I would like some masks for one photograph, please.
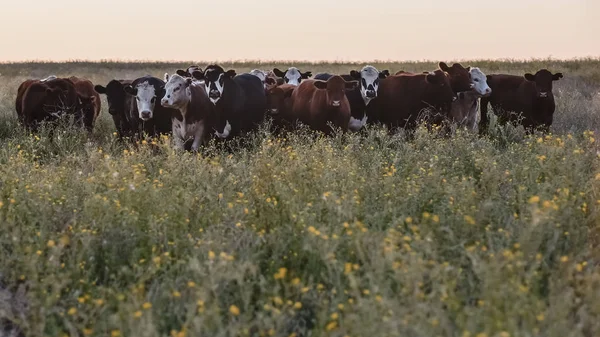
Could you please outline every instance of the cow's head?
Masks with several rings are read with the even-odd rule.
[[[444,62],[439,62],[438,66],[442,71],[447,72],[450,78],[451,87],[455,93],[471,90],[471,78],[469,73],[470,67],[464,68],[460,63],[455,63],[450,67]]]
[[[363,67],[360,72],[353,70],[350,73],[351,77],[360,82],[360,91],[364,101],[366,105],[373,99],[377,97],[378,88],[381,79],[384,79],[391,74],[386,70],[379,72],[375,67],[367,65],[368,66]]]
[[[135,97],[140,120],[141,119],[146,121],[152,118],[157,98],[162,97],[164,90],[163,85],[154,85],[149,82],[149,80],[144,80],[140,81],[135,81],[131,84],[124,85],[124,90],[126,93]]]
[[[198,80],[204,80],[205,89],[208,96],[212,103],[215,104],[222,98],[224,92],[225,86],[226,81],[232,79],[236,74],[235,70],[228,70],[226,73],[223,68],[217,65],[209,65],[204,72],[197,70],[192,73],[193,77]]]
[[[562,73],[553,74],[546,69],[541,69],[534,75],[527,73],[524,76],[526,80],[531,81],[535,83],[537,97],[542,98],[546,98],[552,96],[553,81],[556,81],[563,77]]]
[[[192,77],[187,77],[185,78],[179,75],[175,74],[170,76],[170,77],[166,83],[164,89],[165,93],[161,100],[161,105],[170,108],[178,108],[183,107],[187,105],[191,99],[191,95],[190,86],[192,82]]]
[[[111,80],[106,87],[99,85],[95,85],[95,91],[100,94],[105,94],[107,97],[109,113],[112,115],[116,115],[124,109],[125,99],[126,94],[124,90],[124,86],[122,82],[117,80]]]
[[[442,103],[449,103],[455,101],[457,98],[451,86],[450,78],[445,72],[438,69],[425,75],[426,77],[426,81],[430,84],[429,89],[432,95],[438,99]]]
[[[307,79],[312,76],[312,72],[308,71],[303,73],[299,71],[296,67],[291,67],[286,71],[284,72],[275,67],[272,72],[277,76],[283,79],[285,83],[297,86],[299,85],[302,79]]]
[[[274,86],[276,87],[269,88],[266,93],[267,103],[267,110],[271,115],[275,115],[279,113],[286,108],[286,102],[291,96],[294,90],[289,90],[289,88],[285,88],[280,86]]]
[[[89,96],[78,94],[78,107],[81,112],[84,116],[93,116],[95,113],[95,109],[96,97],[94,96]]]
[[[202,71],[201,67],[194,65],[190,65],[186,70],[180,69],[176,71],[176,74],[182,77],[188,78],[186,77],[192,77],[192,73],[195,71],[199,70]]]
[[[472,90],[478,94],[482,96],[489,96],[492,91],[487,82],[487,77],[478,67],[473,67],[469,69],[471,81]]]
[[[317,88],[322,90],[326,90],[327,105],[331,107],[339,107],[342,105],[342,101],[346,99],[346,90],[352,90],[358,86],[358,81],[346,81],[340,76],[331,76],[327,81],[318,80],[314,80],[313,84]]]

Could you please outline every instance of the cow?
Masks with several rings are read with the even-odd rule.
[[[202,70],[201,67],[200,67],[196,65],[191,65],[186,69],[184,70],[180,69],[176,71],[176,75],[177,74],[182,77],[189,78],[187,77],[192,78],[192,73],[197,70]]]
[[[19,86],[17,94],[16,109],[18,118],[22,125],[36,132],[41,122],[53,122],[66,115],[71,115],[78,119],[80,110],[80,99],[77,93],[73,82],[68,79],[55,77],[42,80],[26,80]]]
[[[425,110],[432,110],[436,113],[432,121],[436,122],[443,119],[449,110],[452,102],[457,98],[450,84],[450,77],[443,71],[439,69],[432,72],[417,74],[405,73],[389,76],[380,82],[378,97],[374,102],[373,113],[373,122],[378,122],[387,126],[391,129],[399,127],[410,130],[415,128],[418,119]]]
[[[298,86],[303,79],[307,79],[312,76],[312,72],[308,71],[303,73],[299,71],[299,69],[295,67],[290,67],[284,72],[274,67],[273,72],[278,77],[283,79],[284,83],[293,85]]]
[[[547,133],[553,121],[553,116],[555,109],[555,102],[553,92],[553,82],[563,78],[563,73],[553,73],[546,69],[542,69],[533,74],[527,73],[523,76],[508,75],[500,74],[487,75],[487,82],[492,91],[490,96],[481,99],[481,110],[480,133],[484,133],[488,127],[487,105],[491,104],[493,111],[498,117],[499,123],[509,122],[513,124],[520,123],[530,135],[536,128]]]
[[[95,87],[91,81],[73,76],[69,78],[73,83],[80,99],[80,107],[83,119],[82,120],[84,127],[90,132],[92,132],[95,123],[101,111],[101,102],[99,94],[95,91]]]
[[[162,106],[160,100],[164,95],[164,90],[165,82],[158,78],[147,75],[136,79],[130,84],[124,85],[124,91],[129,95],[135,98],[132,102],[127,117],[131,125],[133,132],[139,137],[142,133],[146,133],[152,137],[158,136],[162,134],[167,134],[172,131],[172,123],[171,119],[176,110]]]
[[[253,69],[248,73],[255,76],[259,78],[263,84],[266,93],[270,89],[278,85],[279,85],[283,84],[283,80],[278,79],[276,75],[271,71],[266,71],[266,72],[259,69]]]
[[[208,97],[203,84],[194,81],[190,78],[183,77],[177,74],[170,76],[166,75],[165,93],[160,102],[164,107],[176,109],[177,113],[173,114],[172,119],[172,131],[176,149],[184,149],[187,142],[191,139],[192,143],[190,149],[193,151],[197,151],[200,145],[204,144],[210,135],[206,130],[211,128],[211,123],[214,118],[214,106]]]
[[[272,87],[268,89],[266,93],[267,103],[267,113],[273,118],[273,122],[272,126],[274,130],[284,129],[288,131],[293,123],[293,119],[291,113],[292,106],[291,99],[292,92],[298,87],[288,84],[283,84],[281,85]]]
[[[470,131],[475,131],[477,127],[479,99],[482,97],[490,95],[492,91],[487,82],[486,76],[478,67],[468,67],[471,81],[471,91],[459,92],[457,95],[457,99],[452,104],[451,109],[449,114],[450,120],[461,126],[467,127]]]
[[[348,129],[352,131],[359,131],[367,123],[368,117],[368,111],[370,107],[370,103],[377,97],[378,89],[380,81],[390,75],[388,70],[379,71],[373,66],[367,65],[359,71],[352,70],[349,75],[342,75],[345,81],[350,81],[355,80],[359,81],[359,86],[351,90],[346,90],[346,95],[350,104],[351,110],[351,116]],[[327,80],[334,75],[326,73],[316,74],[315,79],[323,80]]]
[[[121,139],[132,135],[132,126],[129,120],[130,112],[133,102],[133,97],[125,93],[124,89],[125,85],[131,84],[133,80],[127,80],[119,79],[121,80],[112,79],[106,86],[96,85],[94,88],[97,93],[106,95],[108,104],[108,111],[112,118],[119,138]]]
[[[346,90],[351,90],[358,86],[358,81],[346,81],[340,76],[336,75],[330,77],[327,81],[319,80],[305,80],[292,92],[292,117],[308,125],[311,129],[321,131],[327,134],[331,134],[332,129],[328,124],[330,121],[335,127],[343,129],[341,131],[347,131],[351,115],[350,104],[346,95]]]
[[[438,65],[439,69],[447,73],[453,91],[456,94],[460,92],[466,92],[471,90],[472,86],[471,87],[470,67],[465,68],[459,63],[455,63],[451,66],[449,66],[444,62],[439,62]]]
[[[241,74],[236,76],[235,70],[231,70],[225,71],[221,66],[214,64],[208,66],[204,72],[197,70],[192,73],[193,77],[198,80],[204,80],[204,88],[210,100],[215,105],[215,119],[214,123],[215,135],[221,139],[227,139],[236,137],[246,132],[252,131],[257,129],[260,123],[264,122],[266,107],[266,99],[264,87],[259,78],[253,75],[247,74]]]

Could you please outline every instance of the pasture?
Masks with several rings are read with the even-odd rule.
[[[478,66],[486,73],[522,74],[544,68],[565,74],[554,86],[557,108],[551,134],[526,136],[521,128],[492,126],[488,137],[461,131],[447,138],[421,127],[410,141],[374,126],[360,132],[321,137],[304,130],[279,139],[264,129],[250,136],[249,145],[229,152],[212,143],[198,154],[175,152],[168,137],[133,145],[119,143],[103,97],[103,112],[91,138],[83,131],[61,126],[50,143],[47,130],[31,136],[17,122],[14,103],[17,86],[27,78],[76,75],[104,85],[113,78],[133,78],[147,74],[159,77],[194,63],[40,63],[0,64],[0,336],[135,336],[350,336],[461,336],[465,337],[556,336],[600,336],[600,151],[596,138],[600,129],[600,59],[571,61],[543,60],[521,61],[460,61],[464,65]],[[294,65],[305,71],[346,73],[364,64],[274,63],[220,63],[238,72]],[[379,69],[420,71],[436,69],[437,62],[371,63]]]

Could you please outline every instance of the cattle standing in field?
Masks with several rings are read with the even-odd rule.
[[[309,71],[303,73],[299,71],[299,69],[295,67],[290,67],[284,72],[275,67],[272,72],[278,77],[283,79],[284,83],[297,86],[299,85],[303,79],[307,79],[312,76],[312,73]]]
[[[341,76],[346,80],[355,80],[359,81],[359,86],[351,90],[346,90],[346,95],[350,104],[351,110],[351,116],[348,128],[352,131],[358,131],[367,124],[368,116],[368,111],[370,104],[377,96],[380,81],[390,75],[388,69],[380,72],[374,67],[367,65],[359,71],[352,70],[349,75]],[[323,73],[315,76],[315,79],[323,80],[327,80],[334,75]]]
[[[124,91],[128,94],[134,97],[127,117],[130,122],[133,132],[140,134],[144,132],[151,136],[157,136],[161,134],[169,134],[172,130],[172,123],[171,118],[175,110],[161,106],[160,100],[164,95],[164,82],[158,78],[150,76],[145,76],[135,80],[130,84],[124,85]]]
[[[106,95],[108,104],[108,110],[113,120],[119,138],[130,136],[133,130],[129,120],[130,112],[133,102],[133,97],[125,93],[124,89],[125,85],[131,84],[132,80],[111,80],[106,86],[96,85],[94,88],[97,93]]]
[[[99,94],[95,90],[93,83],[86,79],[81,79],[72,75],[69,79],[73,82],[80,99],[80,107],[82,115],[82,121],[85,128],[91,133],[101,110],[101,103]]]
[[[478,67],[468,67],[471,81],[471,89],[472,90],[458,93],[458,98],[453,102],[449,116],[452,121],[473,131],[477,129],[479,98],[490,95],[492,91],[488,85],[486,76]]]
[[[195,82],[190,78],[185,78],[176,74],[170,77],[166,76],[165,94],[160,103],[165,107],[177,109],[177,113],[172,116],[172,132],[177,149],[184,149],[187,141],[192,140],[191,150],[197,151],[200,145],[204,144],[210,134],[207,130],[211,128],[211,121],[214,117],[214,106],[208,97],[202,83]]]
[[[284,84],[277,86],[275,86],[267,90],[266,94],[267,100],[267,112],[273,119],[273,129],[290,129],[290,127],[294,122],[291,114],[292,106],[291,98],[293,91],[298,87],[288,84]]]
[[[498,116],[499,123],[511,122],[515,124],[520,121],[528,133],[537,128],[547,132],[552,124],[555,107],[555,102],[552,90],[554,82],[563,77],[562,73],[553,74],[545,68],[538,71],[535,75],[528,73],[523,76],[505,75],[487,75],[487,82],[492,90],[491,96],[481,99],[481,111],[480,132],[484,132],[488,126],[487,106],[488,102],[492,105],[493,112]]]
[[[305,80],[295,89],[292,95],[292,116],[296,119],[308,125],[311,129],[322,131],[326,134],[330,134],[332,130],[328,123],[331,122],[335,127],[340,128],[344,131],[347,131],[351,115],[350,104],[346,96],[346,91],[354,89],[359,83],[355,81],[348,82],[338,75],[330,77],[327,81],[317,80]]]
[[[277,76],[271,71],[266,72],[258,69],[254,69],[248,73],[259,78],[263,84],[265,91],[267,91],[275,86],[283,84],[283,80],[278,80]]]
[[[443,119],[449,110],[452,102],[457,98],[450,84],[450,77],[443,71],[438,69],[430,73],[415,74],[407,73],[390,76],[381,81],[377,100],[373,110],[374,122],[380,122],[390,128],[402,127],[408,129],[414,128],[418,119],[423,111],[431,109],[435,113],[433,123]]]
[[[23,126],[36,130],[41,122],[53,122],[66,115],[73,115],[76,119],[80,119],[80,100],[72,81],[62,78],[53,77],[41,80],[28,80],[24,82],[19,86],[17,94],[16,109],[19,120]]]
[[[221,67],[217,65],[209,65],[204,72],[200,71],[194,71],[192,75],[198,80],[204,80],[204,88],[210,100],[214,104],[216,117],[214,124],[215,134],[222,139],[231,138],[239,135],[242,133],[255,130],[264,121],[266,108],[266,100],[265,91],[260,79],[253,75],[245,74],[236,75],[235,70],[230,70],[226,71]]]

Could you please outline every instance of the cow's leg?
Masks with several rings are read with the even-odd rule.
[[[193,150],[191,151],[197,151],[204,138],[204,123],[203,121],[199,121],[196,125],[194,132],[194,137],[191,149]]]
[[[479,130],[479,134],[482,135],[486,133],[487,133],[488,123],[489,125],[488,116],[488,106],[489,100],[488,98],[482,97],[480,103],[480,115]]]

